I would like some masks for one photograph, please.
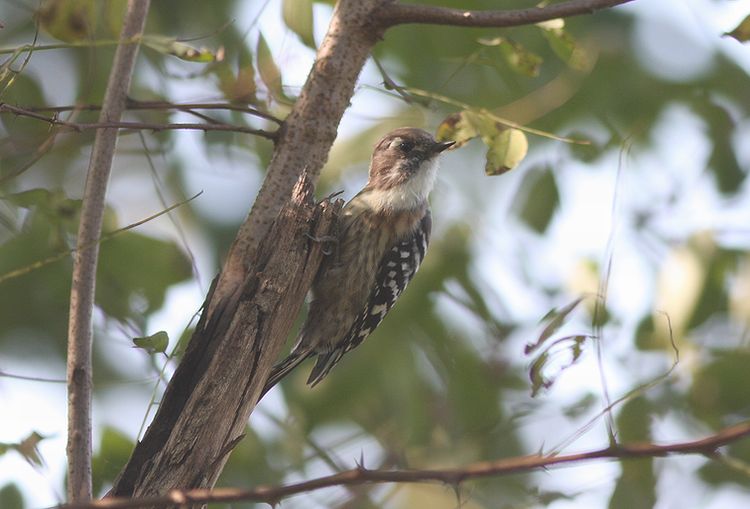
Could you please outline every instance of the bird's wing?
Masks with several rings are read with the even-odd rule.
[[[398,242],[384,254],[378,266],[374,283],[367,302],[343,340],[335,343],[335,348],[319,353],[307,383],[313,386],[322,380],[345,353],[359,345],[380,323],[399,297],[416,272],[424,257],[429,241],[432,223],[430,210],[427,209],[418,227],[409,235]]]

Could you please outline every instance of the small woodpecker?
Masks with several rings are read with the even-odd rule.
[[[263,395],[305,359],[315,356],[317,360],[306,383],[313,386],[322,380],[345,353],[359,345],[378,326],[416,272],[425,255],[431,231],[431,215],[427,198],[433,187],[438,167],[438,155],[456,142],[438,142],[426,131],[414,128],[399,128],[385,135],[375,146],[371,160],[367,185],[343,207],[335,251],[324,260],[312,286],[312,299],[306,321],[302,327],[296,344],[287,358],[275,365],[263,391]]]

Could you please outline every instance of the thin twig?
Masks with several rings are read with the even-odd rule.
[[[116,127],[97,130],[91,154],[82,204],[81,217],[77,239],[71,290],[68,336],[67,370],[68,392],[68,500],[74,503],[89,501],[92,496],[92,435],[91,412],[92,388],[92,359],[93,315],[98,249],[105,207],[105,197],[118,135]],[[119,121],[124,110],[139,45],[128,41],[142,34],[151,0],[129,0],[124,23],[110,73],[100,118],[103,123]]]
[[[141,101],[132,99],[128,99],[126,106],[126,110],[170,110],[187,111],[197,109],[220,110],[236,111],[253,115],[275,123],[280,125],[283,121],[269,113],[245,105],[229,103],[198,102],[192,103],[173,103],[166,101]],[[76,105],[30,107],[25,107],[24,110],[32,112],[38,112],[45,111],[58,113],[68,111],[99,111],[102,105],[94,104],[82,104]]]
[[[718,448],[750,436],[750,420],[724,429],[703,439],[666,445],[650,443],[621,444],[586,452],[563,455],[532,455],[471,464],[460,468],[432,470],[370,470],[362,466],[335,474],[297,483],[280,486],[260,486],[253,489],[221,488],[217,489],[173,490],[163,496],[136,499],[122,498],[108,498],[87,503],[61,505],[57,509],[128,509],[144,507],[182,506],[243,501],[263,502],[274,505],[284,498],[294,495],[337,486],[347,486],[378,483],[442,483],[455,486],[466,480],[523,473],[557,466],[604,459],[651,458],[691,454],[703,455],[711,458],[716,457]]]
[[[215,124],[193,123],[155,123],[120,121],[102,121],[94,123],[82,123],[65,121],[54,117],[49,117],[33,111],[4,103],[0,103],[0,113],[5,112],[46,122],[52,125],[64,127],[79,132],[88,130],[111,129],[150,130],[156,132],[166,130],[191,130],[237,132],[251,134],[272,140],[276,140],[276,132],[253,128],[220,123]]]
[[[532,24],[557,18],[568,17],[592,13],[598,10],[610,8],[633,0],[572,0],[567,2],[541,7],[502,11],[496,10],[474,11],[433,6],[429,5],[405,4],[394,2],[387,2],[376,14],[374,22],[385,29],[397,25],[410,23],[473,27],[506,27]]]
[[[40,382],[49,383],[58,383],[65,384],[67,381],[64,379],[56,379],[40,377],[36,377],[21,375],[0,371],[0,377],[13,379],[25,381]]]

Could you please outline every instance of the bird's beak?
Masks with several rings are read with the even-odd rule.
[[[449,148],[455,144],[457,142],[453,141],[446,141],[444,142],[436,142],[434,146],[433,145],[433,150],[435,153],[439,153]]]

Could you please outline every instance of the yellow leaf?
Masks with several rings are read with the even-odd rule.
[[[525,134],[521,131],[517,129],[504,129],[496,136],[490,138],[482,137],[489,148],[487,155],[487,160],[485,168],[485,173],[490,176],[500,175],[509,171],[515,167],[523,160],[527,153],[528,149],[528,142]]]
[[[313,15],[313,5],[312,0],[283,0],[282,7],[282,14],[285,24],[294,32],[298,35],[304,44],[311,48],[315,48],[313,33],[314,20]]]
[[[747,42],[750,38],[750,15],[748,15],[733,30],[724,34],[725,35],[733,38],[740,42]]]
[[[281,73],[273,58],[270,49],[262,35],[259,33],[257,45],[257,53],[258,71],[263,82],[266,86],[270,95],[278,101],[284,103],[288,102],[283,90]]]

